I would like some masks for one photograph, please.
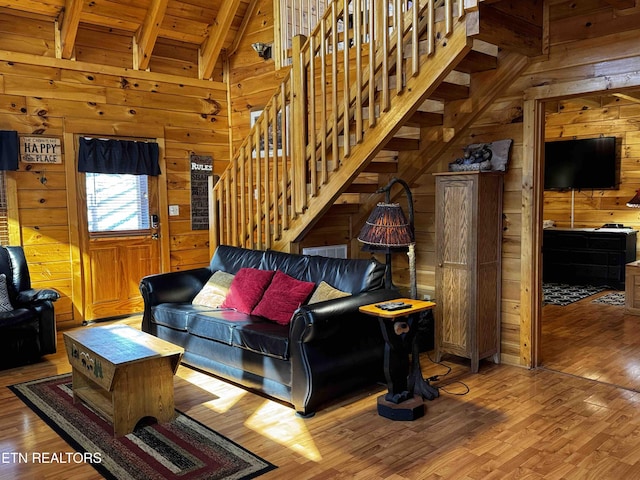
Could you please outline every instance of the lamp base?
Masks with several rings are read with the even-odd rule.
[[[392,403],[385,399],[385,395],[382,395],[377,398],[377,409],[379,415],[392,420],[403,421],[412,421],[421,417],[424,416],[425,408],[422,398],[414,396],[398,404]]]

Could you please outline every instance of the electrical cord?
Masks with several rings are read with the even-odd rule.
[[[455,380],[445,385],[439,386],[431,385],[439,391],[452,395],[459,396],[463,396],[470,392],[470,387],[463,382],[459,380]],[[435,365],[439,365],[446,368],[447,370],[445,373],[431,376],[426,379],[429,382],[437,382],[451,373],[452,367],[441,362],[437,362],[432,359],[430,354],[427,351],[427,356],[430,361]],[[454,384],[459,384],[464,387],[464,391],[459,393],[452,392],[444,388]]]

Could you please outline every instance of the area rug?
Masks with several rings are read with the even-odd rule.
[[[602,296],[592,301],[592,303],[605,304],[615,306],[625,306],[625,292],[613,292]]]
[[[549,304],[565,306],[600,292],[606,289],[605,287],[600,287],[585,285],[571,285],[559,283],[544,283],[543,288],[544,304]]]
[[[74,404],[71,386],[71,374],[65,374],[18,384],[8,387],[53,429],[89,463],[107,479],[136,479],[231,480],[252,479],[277,467],[177,410],[176,418],[169,423],[140,426],[132,433],[118,438],[113,438],[111,425],[82,402]]]

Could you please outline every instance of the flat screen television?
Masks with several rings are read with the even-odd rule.
[[[616,137],[601,137],[599,138],[566,140],[549,142],[545,142],[545,164],[544,189],[549,190],[590,189],[615,189],[619,188],[620,171],[619,166],[619,157],[616,151]]]

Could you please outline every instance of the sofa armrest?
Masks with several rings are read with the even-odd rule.
[[[145,304],[145,308],[157,305],[163,303],[174,303],[191,302],[211,276],[213,274],[207,267],[194,269],[150,275],[143,278],[140,282],[139,288]]]
[[[360,306],[389,300],[400,296],[397,290],[389,289],[381,289],[364,292],[359,294],[301,306],[295,313],[291,323],[290,334],[292,343],[306,343],[318,341],[330,337],[346,327],[351,327],[357,319],[366,316],[358,311]]]
[[[18,292],[16,298],[16,302],[22,305],[27,305],[41,302],[50,301],[55,301],[60,298],[60,294],[56,291],[52,289],[29,289]]]

